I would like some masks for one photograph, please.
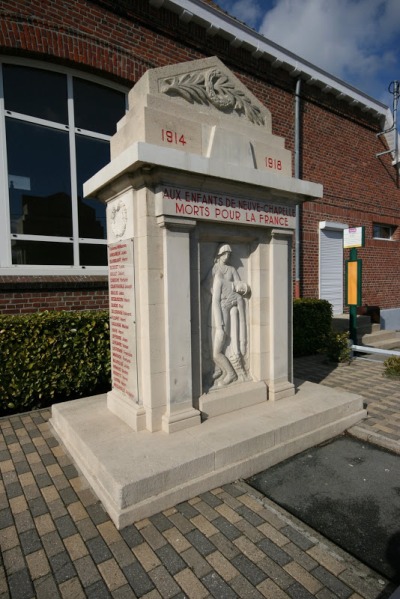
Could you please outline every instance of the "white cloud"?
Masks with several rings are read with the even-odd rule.
[[[257,0],[220,0],[218,3],[222,8],[241,21],[254,28],[257,26],[264,13]]]
[[[259,28],[260,33],[303,58],[331,73],[369,91],[372,81],[380,78],[387,69],[394,71],[398,60],[396,37],[400,27],[400,1],[394,0],[277,0],[272,8],[266,12]],[[400,78],[399,72],[395,78]]]

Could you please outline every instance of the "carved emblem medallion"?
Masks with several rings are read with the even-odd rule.
[[[125,204],[121,201],[119,201],[116,206],[113,207],[111,211],[111,228],[115,236],[119,238],[123,236],[125,232],[127,224],[127,210]]]

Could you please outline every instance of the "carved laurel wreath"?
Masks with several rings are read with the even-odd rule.
[[[216,69],[211,69],[207,71],[196,73],[189,73],[174,77],[167,78],[161,81],[160,86],[160,91],[170,96],[177,95],[182,97],[189,102],[201,104],[211,104],[221,111],[230,112],[235,111],[239,114],[244,114],[253,124],[264,125],[265,121],[259,108],[254,105],[244,92],[236,88],[227,76]]]

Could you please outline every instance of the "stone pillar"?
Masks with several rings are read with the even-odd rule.
[[[166,367],[166,411],[162,419],[162,429],[166,432],[172,432],[200,424],[200,412],[193,408],[191,326],[190,303],[190,244],[189,233],[196,225],[196,221],[166,217],[158,217],[158,223],[163,229],[164,283],[165,345]]]
[[[293,383],[293,365],[292,356],[293,350],[292,327],[292,265],[291,254],[293,231],[278,229],[271,229],[270,254],[270,345],[271,349],[270,356],[269,400],[275,400],[292,395],[295,391]]]

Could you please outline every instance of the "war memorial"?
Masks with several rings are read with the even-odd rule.
[[[112,390],[105,396],[97,396],[53,406],[52,427],[119,528],[224,483],[256,473],[296,453],[336,435],[366,416],[360,396],[293,380],[292,323],[292,247],[298,204],[322,197],[322,185],[292,177],[292,158],[284,139],[272,134],[271,112],[215,57],[147,71],[129,93],[129,110],[111,141],[111,162],[85,184],[85,194],[98,196],[107,204],[112,372]]]

